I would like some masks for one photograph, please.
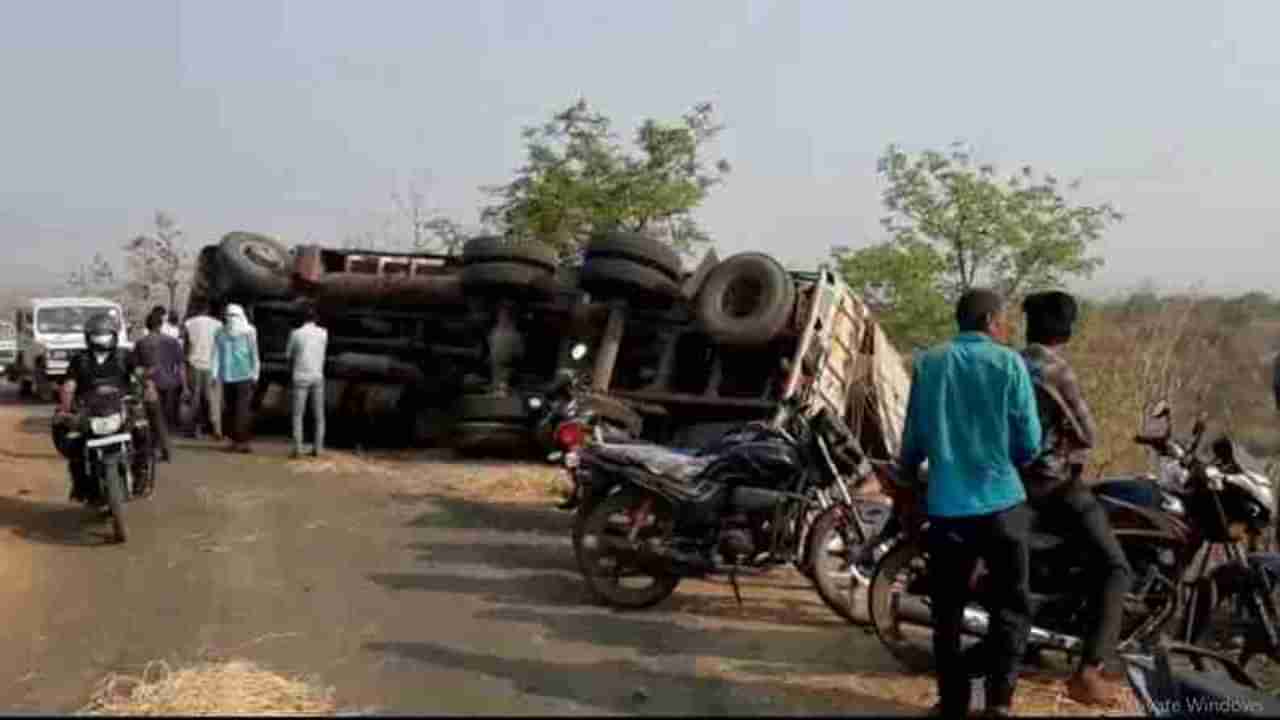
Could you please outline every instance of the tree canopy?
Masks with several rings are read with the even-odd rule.
[[[512,237],[537,237],[566,255],[574,254],[593,233],[615,229],[648,232],[687,252],[710,239],[691,214],[731,169],[725,160],[705,161],[706,147],[723,128],[715,120],[712,104],[698,104],[674,123],[646,119],[635,133],[633,150],[618,143],[609,118],[593,109],[581,99],[540,126],[526,128],[523,133],[528,160],[507,184],[484,188],[496,201],[481,211],[485,225]]]
[[[887,331],[899,342],[915,348],[941,338],[952,328],[952,303],[968,288],[990,286],[1014,300],[1029,292],[1061,286],[1069,278],[1090,276],[1104,262],[1092,249],[1108,225],[1123,219],[1111,204],[1070,203],[1063,192],[1078,190],[1079,181],[1063,184],[1053,175],[1039,174],[1028,165],[1013,175],[1001,178],[991,164],[979,164],[958,142],[945,153],[931,150],[912,156],[892,144],[879,161],[878,171],[888,184],[881,197],[886,211],[881,223],[890,237],[882,242],[858,249],[838,247],[834,253],[850,285],[881,307]]]

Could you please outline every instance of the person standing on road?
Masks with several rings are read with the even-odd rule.
[[[184,327],[188,368],[188,386],[191,393],[193,406],[191,436],[197,439],[201,436],[201,425],[206,419],[215,441],[222,441],[222,390],[217,375],[215,339],[223,324],[213,316],[207,306],[195,308],[195,315],[187,320]]]
[[[964,717],[970,709],[971,683],[961,650],[962,613],[969,599],[971,578],[980,558],[985,562],[992,591],[988,644],[991,667],[986,684],[986,707],[988,714],[1009,715],[1030,624],[1029,538],[1032,519],[1018,468],[1035,458],[1043,436],[1031,377],[1021,356],[1004,346],[1010,334],[1003,297],[991,290],[974,289],[961,296],[955,313],[960,333],[952,340],[916,356],[901,447],[900,470],[893,490],[895,511],[902,514],[903,528],[919,528],[917,492],[921,464],[929,462],[925,507],[930,523],[925,540],[930,556],[933,644],[940,700],[932,714],[947,717]]]
[[[181,331],[177,323],[177,313],[171,310],[165,310],[162,306],[158,306],[156,311],[161,313],[161,315],[164,320],[161,332],[166,335],[180,341],[181,339]]]
[[[163,462],[171,462],[172,450],[169,430],[175,427],[178,407],[185,385],[182,351],[178,342],[162,332],[164,316],[162,311],[150,313],[146,321],[148,333],[135,344],[136,364],[145,371],[150,386],[144,396],[144,406],[155,430],[156,442],[154,446]]]
[[[1113,653],[1121,631],[1124,598],[1131,585],[1133,573],[1112,528],[1105,509],[1081,479],[1089,448],[1094,446],[1097,430],[1074,371],[1058,351],[1071,338],[1078,311],[1076,300],[1067,293],[1056,291],[1031,294],[1024,300],[1027,346],[1022,353],[1038,391],[1039,415],[1044,432],[1043,448],[1038,457],[1023,470],[1023,480],[1033,509],[1065,537],[1071,537],[1092,560],[1092,614],[1077,668],[1067,684],[1068,697],[1085,705],[1105,705],[1115,697],[1115,690],[1101,677],[1105,657]]]
[[[309,400],[311,407],[314,426],[314,446],[312,452],[313,457],[319,457],[324,448],[325,422],[324,368],[327,349],[327,331],[317,325],[318,314],[314,305],[307,305],[303,325],[292,332],[288,340],[287,353],[292,373],[291,400],[293,442],[292,458],[301,457],[303,440],[304,417]]]
[[[227,400],[231,403],[233,423],[231,451],[241,453],[251,453],[251,441],[253,419],[252,404],[260,374],[260,362],[256,329],[249,323],[243,307],[230,303],[225,310],[224,325],[215,338],[218,382],[226,389]]]

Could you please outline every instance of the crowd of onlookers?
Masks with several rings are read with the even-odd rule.
[[[192,307],[187,320],[180,324],[175,313],[157,305],[145,319],[146,334],[135,341],[135,355],[138,366],[145,369],[151,381],[143,399],[155,435],[155,447],[161,461],[169,461],[172,453],[171,434],[179,431],[196,440],[208,434],[216,441],[222,441],[227,426],[231,452],[251,453],[256,398],[262,367],[257,332],[241,305],[227,303],[218,319],[214,307]],[[303,449],[303,422],[308,406],[312,409],[314,433],[313,457],[323,452],[325,433],[324,367],[327,349],[327,331],[318,326],[316,310],[310,306],[305,312],[304,323],[290,334],[287,353],[291,377],[293,457],[301,456]]]

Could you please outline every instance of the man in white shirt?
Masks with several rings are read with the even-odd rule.
[[[194,316],[185,321],[184,330],[189,374],[188,383],[193,403],[193,419],[192,436],[199,439],[201,432],[202,414],[207,411],[207,419],[215,441],[222,441],[222,394],[215,370],[216,366],[216,351],[215,338],[223,323],[212,316],[208,307],[197,307]]]
[[[309,399],[311,407],[314,425],[314,447],[311,455],[318,457],[323,450],[325,429],[324,367],[327,349],[327,331],[316,324],[317,312],[313,305],[308,305],[305,311],[304,324],[292,332],[288,341],[287,354],[292,373],[292,404],[293,458],[299,458],[302,452],[303,432],[303,421]]]

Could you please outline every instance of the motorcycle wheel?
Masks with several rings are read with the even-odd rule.
[[[653,540],[669,538],[674,530],[674,519],[669,505],[661,499],[647,493],[621,492],[601,499],[585,516],[580,524],[575,524],[574,547],[578,565],[593,598],[610,606],[627,609],[641,609],[651,607],[663,601],[673,593],[681,578],[673,573],[637,568],[634,575],[623,575],[629,569],[618,555],[607,547],[611,542],[624,542],[633,518],[640,510],[644,501],[651,500],[651,507],[636,538],[637,544],[642,546]],[[623,580],[633,578],[649,581],[639,588],[623,586]]]
[[[868,609],[872,626],[882,645],[912,673],[933,673],[936,668],[932,644],[933,638],[931,611],[928,601],[928,562],[922,539],[901,539],[878,562],[868,589]],[[962,637],[962,649],[966,656],[965,665],[972,679],[986,676],[987,665],[982,658],[982,637],[964,633]]]
[[[855,512],[854,508],[838,503],[824,510],[813,523],[808,534],[806,555],[811,578],[819,595],[831,610],[853,624],[861,624],[866,621],[855,612],[855,593],[858,583],[851,567],[852,560],[865,548],[867,540],[856,524],[850,521],[848,513]]]
[[[107,462],[103,468],[108,506],[110,510],[113,527],[117,543],[123,543],[127,541],[127,530],[124,515],[125,494],[124,479],[117,462],[113,460]]]

